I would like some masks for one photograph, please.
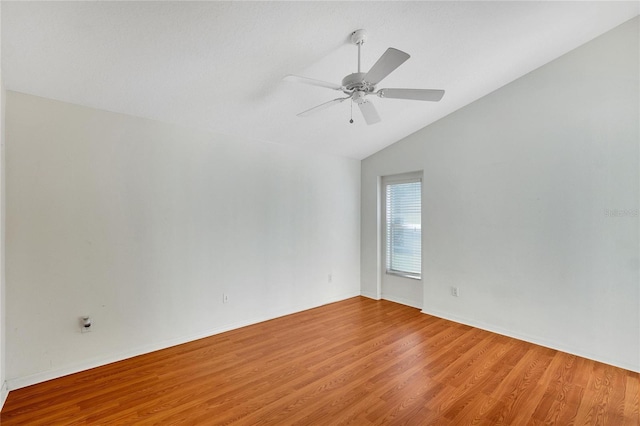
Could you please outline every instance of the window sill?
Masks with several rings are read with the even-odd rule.
[[[389,270],[388,270],[384,272],[389,275],[392,275],[404,278],[407,278],[415,280],[422,280],[421,275],[410,274],[397,271]]]

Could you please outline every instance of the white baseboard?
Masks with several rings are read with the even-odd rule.
[[[103,357],[99,357],[68,365],[58,368],[41,372],[28,376],[13,378],[6,381],[2,387],[5,400],[9,391],[17,389],[101,366],[148,353],[197,340],[258,323],[337,302],[353,297],[359,296],[358,292],[351,294],[347,294],[326,300],[319,304],[301,305],[269,315],[251,318],[244,321],[229,324],[209,330],[205,332],[141,346],[134,349]]]
[[[640,365],[634,365],[608,358],[599,356],[562,345],[556,342],[552,342],[538,336],[531,336],[498,327],[494,325],[485,323],[481,321],[474,320],[433,310],[421,309],[423,313],[470,326],[505,336],[524,341],[556,350],[589,359],[631,371],[640,372]]]

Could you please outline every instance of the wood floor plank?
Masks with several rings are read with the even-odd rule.
[[[636,426],[639,422],[638,406],[639,374],[424,314],[416,309],[390,302],[359,297],[253,325],[10,392],[0,416],[3,425],[145,425],[150,424],[273,425],[484,425],[493,424],[536,425],[603,424]]]
[[[454,380],[447,380],[447,383],[455,388],[455,392],[449,396],[449,399],[440,405],[440,409],[444,411],[444,417],[452,420],[458,417],[458,413],[474,400],[478,394],[482,394],[482,390],[491,379],[495,378],[492,368],[507,352],[508,345],[499,344],[493,345],[489,351],[485,352],[483,357],[476,362],[473,370],[468,370],[466,374],[458,375]]]
[[[489,424],[486,420],[487,413],[496,405],[497,401],[483,393],[475,393],[465,406],[463,406],[451,420],[451,424],[460,425],[478,425]]]
[[[373,422],[389,421],[387,422],[399,421],[414,412],[420,410],[426,405],[424,401],[433,399],[437,395],[444,393],[448,391],[448,387],[444,384],[430,379],[424,370],[420,370],[407,379],[402,383],[385,392],[376,406],[370,408],[367,418]]]
[[[611,403],[612,393],[616,391],[615,387],[618,382],[616,376],[627,373],[617,368],[598,363],[593,363],[592,373],[583,397],[580,403],[576,419],[576,424],[610,424],[606,421],[610,418],[615,418],[618,408]],[[625,420],[623,419],[616,424],[620,424]]]
[[[574,402],[576,400],[571,395],[577,391],[581,392],[582,388],[572,382],[577,365],[575,356],[560,352],[558,352],[554,357],[548,370],[549,374],[541,380],[539,386],[546,388],[530,418],[537,420],[542,424],[552,424],[557,422],[560,414],[570,409],[574,414],[577,407]]]
[[[624,426],[635,426],[640,424],[639,402],[640,394],[640,385],[639,380],[640,374],[636,373],[628,372],[625,378],[626,385],[625,386],[624,413]]]
[[[495,424],[515,424],[521,410],[526,410],[525,406],[533,395],[533,391],[538,380],[543,374],[549,366],[554,351],[540,347],[536,347],[527,352],[523,358],[515,366],[510,373],[490,395],[503,403],[487,414],[488,418]]]

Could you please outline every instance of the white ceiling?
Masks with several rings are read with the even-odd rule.
[[[2,2],[2,71],[6,89],[102,109],[210,130],[219,133],[290,145],[331,154],[362,159],[548,62],[639,14],[638,1],[616,2],[478,2],[149,2]],[[355,107],[353,112],[355,124],[349,124],[351,102],[345,102],[307,118],[296,117],[297,113],[337,97],[332,90],[281,81],[283,76],[291,73],[337,83],[346,75],[356,71],[357,48],[348,41],[352,30],[366,28],[370,38],[363,47],[363,72],[390,46],[411,54],[411,58],[381,83],[379,87],[443,88],[447,92],[440,103],[372,98],[383,121],[368,127]]]

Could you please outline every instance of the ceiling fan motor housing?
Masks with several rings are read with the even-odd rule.
[[[360,72],[347,75],[342,81],[343,93],[350,95],[354,92],[359,92],[372,93],[375,89],[375,85],[372,85],[364,80],[367,73]]]

